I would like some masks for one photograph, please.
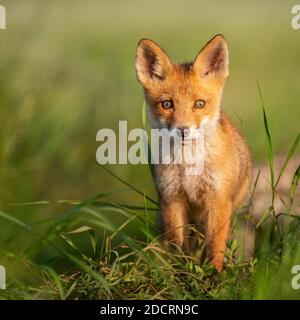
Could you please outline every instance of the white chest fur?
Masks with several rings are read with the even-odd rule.
[[[165,165],[160,166],[156,171],[158,186],[159,190],[163,197],[169,198],[176,197],[176,195],[180,195],[184,194],[190,202],[195,203],[201,201],[201,197],[203,193],[210,189],[217,191],[222,183],[222,173],[216,171],[206,170],[204,163],[204,170],[198,175],[194,175],[186,174],[185,166],[181,165]]]

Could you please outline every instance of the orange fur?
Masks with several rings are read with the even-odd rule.
[[[199,176],[187,176],[184,170],[185,164],[171,164],[167,165],[159,164],[154,166],[155,179],[161,205],[160,219],[162,231],[165,236],[165,242],[175,244],[190,252],[194,250],[189,232],[188,225],[193,225],[200,230],[204,230],[209,256],[218,271],[222,270],[225,248],[229,233],[231,217],[233,210],[242,203],[249,188],[251,169],[251,159],[249,150],[244,140],[233,125],[220,109],[223,87],[228,74],[228,48],[225,40],[222,35],[217,35],[201,50],[193,63],[185,64],[173,64],[163,50],[151,40],[145,39],[141,40],[137,49],[136,65],[138,81],[143,85],[153,127],[168,128],[196,128],[203,127],[205,135],[205,147],[204,170]],[[202,109],[195,107],[195,102],[200,99],[206,102]],[[173,102],[171,108],[165,109],[161,103],[166,100]]]

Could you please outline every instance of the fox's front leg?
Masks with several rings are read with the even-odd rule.
[[[211,209],[209,213],[209,219],[207,229],[207,239],[209,250],[209,254],[213,264],[219,273],[223,268],[224,258],[224,254],[226,247],[226,242],[228,238],[231,220],[232,210],[232,203],[230,199],[220,199],[216,198],[212,203]]]
[[[167,200],[161,200],[161,214],[160,218],[161,230],[163,234],[163,243],[165,247],[172,245],[176,247],[182,248],[185,252],[189,250],[188,242],[189,244],[188,233],[188,224],[187,207],[185,201],[182,199],[173,199],[169,201]]]

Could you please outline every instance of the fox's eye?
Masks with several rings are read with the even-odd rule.
[[[169,109],[173,107],[173,105],[172,101],[168,100],[164,100],[163,102],[162,100],[162,107],[165,109]]]
[[[195,108],[199,108],[200,109],[204,107],[206,102],[204,100],[200,99],[196,101],[195,104]]]

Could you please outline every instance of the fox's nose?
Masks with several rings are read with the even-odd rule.
[[[177,133],[179,136],[180,137],[183,139],[184,139],[188,137],[190,133],[190,129],[187,127],[179,127],[177,131]]]

